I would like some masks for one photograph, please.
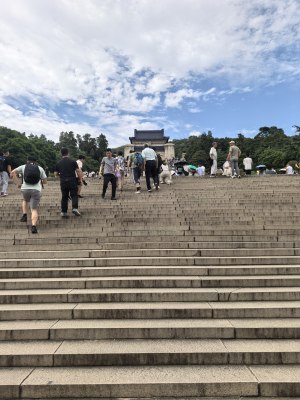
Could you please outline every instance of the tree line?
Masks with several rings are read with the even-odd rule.
[[[99,161],[105,153],[108,146],[108,142],[106,136],[101,133],[98,137],[94,138],[88,133],[81,136],[72,132],[61,132],[57,143],[48,139],[43,134],[39,136],[31,134],[27,136],[26,134],[4,127],[0,127],[0,149],[5,150],[9,150],[11,155],[11,160],[14,167],[25,163],[28,155],[35,155],[40,165],[50,171],[53,171],[57,161],[61,158],[59,150],[63,147],[67,147],[72,158],[77,159],[80,154],[86,156],[86,169],[90,171],[99,169]]]
[[[236,137],[215,138],[211,132],[203,133],[198,136],[192,136],[186,139],[173,140],[175,147],[175,154],[177,158],[181,157],[182,153],[186,153],[186,159],[191,164],[197,165],[201,163],[208,167],[209,165],[209,152],[211,145],[215,140],[218,144],[218,166],[220,166],[225,162],[228,151],[230,140],[235,140],[237,145],[241,150],[243,158],[249,155],[253,160],[255,165],[262,164],[279,169],[286,165],[289,161],[300,162],[300,127],[295,125],[295,135],[291,136],[287,136],[282,129],[272,126],[270,127],[261,127],[253,138],[247,138],[241,133]],[[85,166],[87,170],[97,170],[99,167],[99,162],[104,155],[108,145],[107,137],[101,133],[98,137],[93,137],[88,133],[81,135],[71,132],[61,132],[57,143],[47,139],[45,135],[36,136],[32,134],[28,135],[5,127],[0,127],[0,149],[10,151],[12,158],[13,166],[21,165],[25,162],[28,155],[35,155],[42,167],[46,168],[50,171],[53,171],[56,163],[60,158],[60,149],[65,146],[69,149],[71,157],[77,159],[79,154],[83,154],[86,158],[86,162]],[[118,147],[115,151],[124,149],[122,147]]]
[[[287,136],[282,129],[275,126],[269,127],[261,127],[253,138],[247,138],[241,133],[234,137],[217,138],[213,136],[212,132],[204,133],[198,136],[192,136],[187,139],[174,140],[176,157],[180,158],[182,153],[186,153],[186,158],[188,162],[194,165],[201,163],[208,167],[210,165],[209,160],[209,152],[211,145],[215,140],[218,144],[218,166],[220,167],[225,162],[229,148],[229,141],[234,140],[241,151],[241,161],[245,156],[250,156],[253,160],[254,166],[261,164],[278,169],[283,168],[289,161],[294,166],[296,162],[300,162],[300,126],[294,126],[296,134],[292,136]]]

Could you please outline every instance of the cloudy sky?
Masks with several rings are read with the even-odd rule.
[[[300,22],[300,0],[9,0],[0,0],[0,125],[28,133],[43,134],[56,142],[61,131],[73,131],[77,134],[89,133],[94,136],[104,132],[111,146],[126,144],[134,129],[163,129],[170,138],[183,138],[211,130],[215,137],[234,136],[241,132],[250,137],[256,133],[259,127],[275,125],[284,129],[287,134],[294,134],[293,125],[300,125]]]

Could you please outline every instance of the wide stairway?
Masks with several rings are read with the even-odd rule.
[[[270,176],[239,179],[185,177],[176,179],[172,186],[162,185],[160,190],[136,195],[129,179],[117,201],[110,201],[110,191],[104,201],[100,197],[102,181],[92,180],[83,190],[84,197],[80,203],[81,218],[71,215],[66,221],[60,217],[60,194],[58,182],[50,182],[44,191],[40,209],[39,234],[31,235],[29,225],[19,222],[21,197],[20,192],[10,185],[8,198],[0,198],[1,232],[0,247],[0,399],[139,399],[143,398],[212,399],[288,399],[300,397],[300,176]]]

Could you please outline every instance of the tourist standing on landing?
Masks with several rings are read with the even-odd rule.
[[[210,148],[209,156],[212,161],[212,163],[210,177],[215,177],[217,172],[217,144],[218,143],[214,142],[212,144],[211,150]]]
[[[28,156],[26,165],[22,165],[12,171],[11,174],[14,182],[18,188],[21,188],[21,192],[23,197],[22,206],[22,210],[23,214],[20,220],[22,222],[27,222],[27,216],[30,206],[31,212],[31,220],[32,224],[31,231],[34,234],[38,233],[37,229],[38,215],[38,208],[40,201],[41,197],[42,185],[47,184],[47,177],[44,169],[36,164],[36,158],[32,156]],[[19,180],[17,174],[21,174],[23,178],[21,183]]]
[[[72,212],[76,217],[81,215],[78,209],[78,183],[82,184],[82,172],[78,165],[76,161],[69,158],[69,152],[67,148],[62,148],[61,153],[62,159],[56,164],[55,171],[55,177],[59,174],[60,178],[60,186],[62,195],[61,204],[61,215],[63,218],[67,218],[68,204],[69,196],[71,197],[72,205]]]
[[[253,162],[251,157],[247,154],[246,158],[243,159],[244,170],[245,170],[246,175],[251,175],[252,167],[253,169]]]
[[[150,179],[152,176],[156,190],[158,190],[159,182],[158,184],[157,165],[157,156],[155,151],[148,146],[148,144],[145,144],[143,149],[142,154],[144,161],[144,166],[146,178],[146,183],[148,192],[152,192],[151,186]]]
[[[235,178],[235,171],[238,178],[242,177],[240,175],[240,173],[238,163],[239,158],[241,154],[241,153],[240,149],[236,146],[234,141],[230,141],[229,144],[230,146],[229,151],[227,157],[227,161],[230,161],[231,167],[231,177],[234,178]]]

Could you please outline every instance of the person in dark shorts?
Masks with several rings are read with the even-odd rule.
[[[82,172],[78,166],[75,160],[69,159],[69,152],[67,148],[62,148],[61,151],[62,159],[56,164],[55,169],[55,175],[59,174],[60,178],[60,184],[62,196],[61,203],[61,216],[64,218],[68,217],[68,201],[70,195],[72,204],[72,212],[76,217],[81,215],[78,209],[78,181],[82,184]]]

